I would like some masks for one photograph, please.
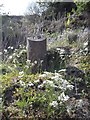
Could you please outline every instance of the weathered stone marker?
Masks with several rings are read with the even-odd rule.
[[[27,40],[27,58],[29,61],[30,59],[33,64],[34,62],[34,66],[32,67],[32,71],[30,72],[34,73],[39,72],[46,69],[46,38],[39,36],[35,36],[37,37],[28,37]]]

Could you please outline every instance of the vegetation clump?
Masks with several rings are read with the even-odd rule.
[[[34,120],[62,120],[69,119],[86,120],[90,120],[90,66],[89,43],[88,35],[89,30],[89,26],[87,26],[86,11],[88,15],[89,7],[89,2],[82,3],[74,2],[71,3],[71,7],[69,9],[69,3],[59,2],[57,3],[46,3],[47,7],[43,13],[38,16],[39,21],[35,20],[36,21],[31,22],[29,16],[23,17],[15,17],[3,16],[3,28],[2,37],[3,41],[2,52],[0,49],[0,55],[2,58],[0,68],[0,84],[1,82],[0,91],[0,104],[1,120],[21,119]],[[26,38],[27,36],[36,35],[36,27],[38,27],[39,32],[45,36],[47,40],[47,47],[48,49],[46,55],[46,70],[43,71],[41,66],[43,61],[41,61],[35,74],[32,73],[32,69],[37,65],[37,61],[31,62],[31,60],[27,60],[27,55]],[[59,19],[58,16],[61,10],[61,16]],[[44,3],[41,3],[41,8]],[[74,8],[75,10],[71,9]],[[7,23],[7,30],[6,28]],[[37,16],[37,14],[34,15]]]

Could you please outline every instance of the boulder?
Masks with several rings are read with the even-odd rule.
[[[70,33],[68,36],[68,40],[70,44],[77,41],[78,35],[75,33]]]
[[[9,106],[10,103],[14,102],[14,93],[17,91],[15,90],[21,86],[19,84],[15,84],[11,86],[6,88],[3,93],[4,94],[3,99],[4,102],[2,103],[6,106]]]
[[[61,47],[53,48],[47,51],[47,71],[59,70],[65,68],[66,65],[69,58],[70,53],[71,55],[70,50],[71,48],[67,46],[63,47]]]
[[[66,66],[66,74],[67,76],[71,76],[75,78],[80,78],[84,79],[85,75],[85,73],[81,70],[76,67],[72,66],[68,66],[67,68]]]

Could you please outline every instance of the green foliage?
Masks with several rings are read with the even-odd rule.
[[[77,12],[76,13],[80,14],[85,11],[90,11],[90,1],[79,2],[76,0],[75,2],[77,6]]]
[[[2,110],[4,114],[5,119],[7,118],[12,119],[10,118],[12,117],[16,117],[25,118],[25,117],[33,119],[43,119],[50,120],[61,119],[69,114],[68,113],[67,103],[70,98],[68,94],[71,90],[73,90],[72,80],[68,80],[68,82],[65,78],[65,73],[63,74],[61,74],[60,70],[59,72],[54,69],[55,72],[44,72],[43,74],[39,73],[35,74],[31,74],[31,69],[34,63],[32,63],[28,60],[26,60],[26,50],[24,46],[21,46],[19,50],[15,50],[11,58],[7,53],[7,60],[3,62],[1,66],[0,64],[0,69],[2,73],[0,76],[0,81],[2,84],[1,90],[2,89],[1,93],[2,93],[1,97],[3,98],[1,103],[2,107]],[[86,62],[90,60],[89,59],[87,56],[87,60],[85,58],[81,60],[81,61],[82,68],[85,63],[84,69],[89,69],[89,64]],[[7,100],[5,96],[6,95],[7,97],[10,93],[8,92],[12,92],[11,93],[12,96],[8,97],[14,101],[12,102]],[[89,76],[86,77],[88,86],[89,88]],[[5,105],[5,101],[8,101],[8,106]],[[57,50],[58,54],[60,53],[60,49],[58,48]],[[14,86],[18,86],[16,85],[20,86],[14,89]],[[5,90],[6,91],[8,91],[7,94],[5,94]],[[64,64],[63,67],[64,68],[65,68]],[[68,58],[64,59],[67,60],[67,59]],[[56,65],[56,60],[55,63]],[[12,91],[11,89],[12,87]]]
[[[63,77],[63,82],[65,82],[64,76],[60,76],[59,79],[57,73],[48,73],[48,75],[45,74],[41,76],[38,76],[38,73],[36,76],[31,74],[30,72],[31,66],[32,64],[28,61],[27,60],[27,64],[20,65],[22,64],[20,63],[15,62],[12,66],[11,64],[5,65],[4,63],[4,67],[6,70],[6,71],[2,77],[2,87],[4,88],[2,92],[7,88],[11,86],[11,85],[16,83],[20,85],[20,88],[16,89],[16,91],[14,94],[14,101],[13,104],[11,102],[11,108],[6,107],[7,109],[10,113],[11,115],[13,112],[13,116],[15,119],[15,113],[17,109],[18,111],[18,112],[16,116],[25,118],[26,116],[29,119],[28,117],[31,117],[31,119],[43,119],[43,118],[47,120],[55,120],[56,118],[59,119],[64,116],[66,116],[67,112],[67,108],[66,103],[68,101],[59,101],[58,98],[61,94],[62,96],[63,91],[62,89],[66,87],[61,85],[60,81],[61,81]],[[68,90],[65,90],[64,93],[63,97],[66,97],[68,95],[66,94]],[[51,82],[43,85],[44,82],[48,81]],[[13,109],[14,105],[16,107],[14,111]],[[36,80],[39,80],[39,82],[36,82]],[[42,77],[45,75],[46,75],[46,77]],[[28,87],[29,85],[30,83],[30,87]],[[14,81],[14,82],[11,81],[15,80]],[[15,99],[15,98],[19,98],[17,99]],[[58,82],[57,80],[58,77]],[[33,85],[34,83],[34,87]],[[55,90],[56,88],[56,92]],[[15,82],[16,81],[18,82]]]
[[[10,49],[9,47],[5,55],[5,58],[4,58],[7,63],[19,64],[20,66],[20,64],[23,65],[26,63],[27,55],[25,46],[21,45],[23,46],[20,45],[19,49],[15,49],[12,54],[12,50],[10,46]],[[11,53],[10,54],[10,52],[11,52]]]
[[[67,16],[67,21],[65,21],[65,25],[66,29],[69,27],[70,23],[70,13],[68,13]]]
[[[19,70],[14,64],[16,63],[12,64],[5,64],[1,66],[2,69],[2,67],[7,70],[3,75],[2,73],[2,78],[0,82],[2,82],[2,86],[3,106],[2,105],[3,109],[5,107],[4,103],[6,99],[6,96],[4,99],[4,93],[6,89],[10,89],[12,88],[13,95],[14,99],[13,97],[14,102],[12,104],[11,102],[8,108],[7,106],[7,111],[5,112],[4,110],[3,112],[7,113],[8,110],[11,115],[13,111],[11,110],[15,107],[14,106],[16,107],[15,113],[18,108],[18,111],[17,116],[21,116],[20,115],[22,116],[20,117],[31,116],[33,120],[34,119],[38,117],[37,115],[40,114],[40,118],[45,117],[45,115],[47,119],[53,118],[51,117],[54,116],[55,113],[55,116],[62,113],[66,110],[65,103],[67,100],[67,95],[64,95],[64,92],[69,89],[69,88],[65,86],[63,90],[64,81],[68,86],[69,84],[70,83],[63,79],[59,74],[60,73],[52,73],[46,72],[43,74],[38,74],[34,75],[30,74],[27,74],[26,70],[22,69],[24,71]],[[65,98],[65,101],[62,101],[58,100],[58,98],[62,93],[64,98],[61,98],[64,100]],[[19,85],[19,88],[15,88],[14,92],[13,89],[13,85]],[[60,83],[60,78],[63,81],[61,82]],[[10,91],[8,91],[7,95],[8,97],[8,95]],[[12,108],[9,107],[12,105]],[[16,65],[18,66],[17,63]],[[54,90],[57,89],[56,91]],[[14,112],[13,115],[15,114]],[[60,106],[60,110],[59,108]],[[72,85],[71,86],[72,88]]]
[[[2,101],[0,101],[1,109],[3,113],[3,116],[5,116],[5,119],[11,119],[11,117],[15,118],[17,117],[26,119],[33,119],[37,120],[41,119],[50,120],[55,120],[66,118],[68,119],[67,116],[71,116],[70,112],[73,113],[73,111],[76,112],[77,107],[81,105],[82,106],[80,102],[80,104],[76,104],[75,98],[72,106],[69,106],[68,102],[72,102],[70,96],[68,95],[72,95],[74,86],[72,85],[74,80],[66,78],[68,79],[66,81],[65,76],[65,70],[67,63],[72,64],[71,61],[73,61],[73,65],[75,60],[77,60],[80,62],[79,65],[80,68],[85,71],[85,76],[86,84],[87,88],[90,88],[90,77],[89,73],[90,67],[89,61],[90,57],[85,55],[85,56],[79,56],[80,53],[80,55],[84,55],[84,54],[85,53],[81,54],[78,49],[83,50],[83,43],[78,42],[70,44],[69,43],[67,37],[67,35],[65,36],[62,34],[64,36],[62,40],[55,41],[47,46],[51,48],[57,48],[53,50],[50,52],[57,55],[48,60],[48,63],[50,63],[48,67],[50,68],[51,66],[50,72],[45,72],[41,73],[33,74],[31,72],[32,67],[37,63],[31,63],[31,61],[27,59],[26,50],[25,46],[20,46],[19,49],[16,49],[12,51],[12,47],[11,46],[6,50],[4,50],[4,53],[5,59],[0,66],[0,73],[1,71],[0,79],[0,83],[2,83],[2,86],[0,86],[0,89],[2,89],[1,93]],[[69,56],[61,54],[64,51],[59,49],[59,47],[66,48],[66,46],[70,48],[71,47],[73,51],[71,52],[73,52],[72,56]],[[71,21],[70,20],[70,13],[67,14],[66,28],[70,27],[69,26]],[[51,34],[48,34],[47,37],[57,38],[59,34],[60,33],[55,33]],[[85,95],[83,91],[81,98],[86,97],[86,93]],[[8,105],[4,105],[7,100]],[[67,34],[69,29],[64,33]],[[80,78],[76,81],[79,82]],[[10,95],[11,93],[11,96],[7,97],[6,96]],[[74,56],[73,54],[75,54],[75,58]],[[68,58],[71,57],[71,59]],[[88,92],[87,95],[88,97]]]
[[[64,16],[68,13],[70,12],[70,13],[75,11],[76,10],[76,6],[73,0],[70,2],[68,2],[64,0],[60,1],[57,1],[53,0],[55,1],[45,2],[39,2],[40,6],[44,7],[42,8],[46,7],[47,8],[44,12],[43,10],[42,16],[46,16],[44,17],[50,20],[54,19],[52,18],[58,19],[58,17]]]
[[[88,86],[90,90],[90,56],[88,55],[85,56],[82,56],[80,59],[81,63],[80,64],[80,68],[85,71],[86,75],[87,88]]]

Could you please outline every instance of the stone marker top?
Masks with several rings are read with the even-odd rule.
[[[41,41],[45,40],[45,38],[42,34],[40,35],[33,36],[31,37],[27,37],[27,40],[34,41]]]

